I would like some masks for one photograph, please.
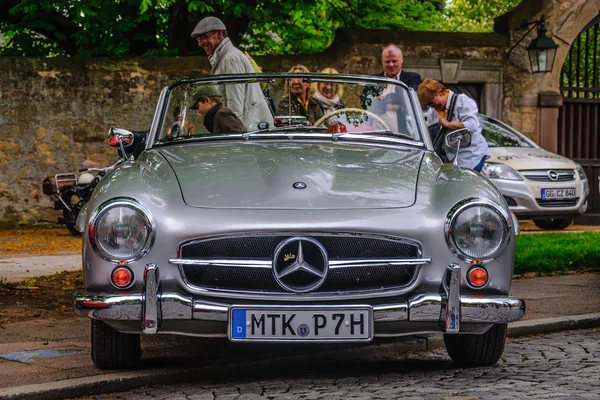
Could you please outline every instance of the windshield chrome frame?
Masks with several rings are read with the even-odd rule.
[[[241,82],[260,83],[278,79],[306,78],[316,81],[325,81],[333,79],[341,84],[357,84],[361,83],[384,84],[391,84],[402,87],[407,90],[408,98],[418,126],[420,130],[421,140],[412,140],[388,137],[383,138],[365,134],[344,135],[344,138],[351,137],[361,140],[369,140],[393,142],[427,148],[429,150],[433,150],[432,144],[415,91],[402,82],[397,80],[385,77],[362,75],[338,74],[298,73],[266,73],[258,74],[247,74],[212,75],[199,78],[189,78],[181,79],[162,89],[150,130],[149,139],[146,144],[146,150],[151,149],[156,143],[166,115],[171,93],[174,88],[188,84],[219,84]],[[281,133],[265,132],[269,137],[276,137],[280,135],[287,136],[292,135],[297,137],[300,132],[293,133],[286,131]],[[242,138],[243,134],[226,134],[230,138]],[[222,137],[212,135],[204,139],[214,139]],[[326,137],[331,138],[333,134],[328,134]],[[314,132],[310,134],[317,139]],[[324,136],[318,135],[319,139]]]

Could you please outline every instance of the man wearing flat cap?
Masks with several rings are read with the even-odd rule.
[[[227,74],[251,74],[255,72],[247,57],[233,45],[227,34],[226,28],[222,21],[215,17],[206,17],[197,24],[191,35],[206,52],[212,67],[212,75]],[[260,122],[267,122],[269,126],[273,126],[273,117],[258,83],[249,84],[229,84],[223,86],[223,101],[230,110],[237,114],[249,131],[255,130]]]
[[[205,127],[211,133],[245,132],[246,130],[242,122],[234,112],[224,105],[221,99],[221,94],[217,86],[211,85],[198,87],[194,93],[189,108],[193,110],[197,110],[199,114],[204,115],[203,122]]]

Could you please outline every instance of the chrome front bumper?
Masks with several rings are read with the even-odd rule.
[[[416,295],[405,302],[373,306],[373,318],[376,329],[378,323],[397,322],[439,322],[440,330],[448,334],[457,334],[461,332],[460,323],[473,324],[490,324],[507,323],[519,320],[525,315],[525,304],[523,300],[508,296],[473,296],[461,295],[461,273],[459,265],[452,264],[447,267],[445,283],[442,294],[434,293]],[[77,292],[74,297],[75,311],[79,316],[108,321],[141,321],[141,332],[148,334],[158,333],[160,323],[171,321],[227,322],[229,305],[195,299],[176,293],[162,293],[158,291],[158,268],[150,263],[146,268],[144,276],[144,289],[143,293],[119,294]]]

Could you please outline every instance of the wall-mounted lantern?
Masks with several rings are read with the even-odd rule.
[[[521,21],[521,28],[525,30],[528,26],[533,25],[509,50],[507,54],[507,58],[513,49],[536,27],[538,36],[532,41],[528,47],[529,60],[531,65],[532,73],[542,73],[551,72],[552,70],[558,45],[550,38],[546,34],[545,22],[544,15],[541,15],[540,19],[532,22]]]

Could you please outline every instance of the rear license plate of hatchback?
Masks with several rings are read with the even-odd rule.
[[[364,342],[371,341],[373,337],[373,314],[371,306],[316,306],[312,307],[304,306],[256,306],[232,306],[229,310],[229,320],[228,334],[230,341],[283,342]]]
[[[551,199],[572,199],[576,197],[576,188],[565,188],[563,189],[541,189],[542,200]]]

